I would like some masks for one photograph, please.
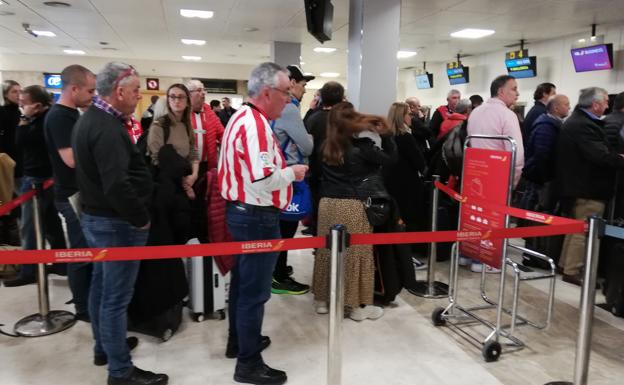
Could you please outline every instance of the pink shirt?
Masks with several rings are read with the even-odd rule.
[[[512,137],[516,143],[516,156],[514,178],[514,187],[516,186],[521,176],[524,163],[524,150],[522,136],[518,118],[514,112],[506,106],[504,102],[497,98],[490,98],[487,102],[472,111],[469,117],[467,129],[468,135],[482,134],[483,135],[499,135]],[[507,151],[512,151],[509,142],[500,140],[475,139],[470,141],[471,147]]]

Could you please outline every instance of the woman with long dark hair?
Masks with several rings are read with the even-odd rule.
[[[350,233],[369,233],[373,231],[366,214],[363,201],[366,197],[380,193],[371,186],[364,188],[362,182],[372,176],[380,177],[380,167],[393,164],[396,160],[396,146],[392,137],[392,132],[385,118],[356,112],[351,103],[344,102],[336,104],[329,113],[326,139],[321,149],[321,197],[318,216],[318,236],[326,235],[331,225],[339,223],[345,225]],[[369,244],[349,247],[345,257],[345,306],[349,312],[349,316],[352,320],[377,319],[383,315],[383,308],[373,306],[374,282],[374,267],[373,248]],[[328,312],[327,302],[329,297],[329,250],[319,249],[316,254],[314,267],[313,288],[317,313],[323,314]]]

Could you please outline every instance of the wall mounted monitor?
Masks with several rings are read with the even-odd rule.
[[[507,59],[505,62],[507,69],[509,75],[515,78],[529,78],[537,76],[536,65],[536,59],[535,55],[530,57],[526,57],[513,59]]]
[[[469,83],[469,67],[463,66],[452,68],[447,68],[447,77],[448,75],[450,85],[464,84]]]
[[[323,43],[326,41],[331,40],[332,36],[333,14],[334,9],[330,0],[304,0],[304,4],[306,16],[306,20],[308,32],[320,42]]]
[[[601,44],[592,46],[572,49],[571,54],[575,69],[576,72],[581,72],[603,70],[613,69],[613,44]]]
[[[429,73],[423,73],[425,74],[420,74],[416,75],[416,83],[417,89],[428,89],[433,88],[433,74]]]

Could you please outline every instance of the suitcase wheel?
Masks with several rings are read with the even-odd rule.
[[[173,330],[171,329],[166,329],[163,333],[162,337],[161,338],[163,341],[164,342],[169,340],[173,335]]]
[[[219,320],[224,320],[226,319],[226,315],[225,310],[219,310],[217,316]]]
[[[200,322],[204,321],[204,314],[202,313],[193,313],[192,312],[191,317],[195,322]]]

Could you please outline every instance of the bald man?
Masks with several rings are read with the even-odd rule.
[[[425,117],[421,109],[421,101],[416,97],[408,97],[405,102],[409,107],[412,118],[410,127],[412,131],[412,134],[415,138],[422,152],[428,161],[428,159],[432,135],[430,130],[424,120]]]

